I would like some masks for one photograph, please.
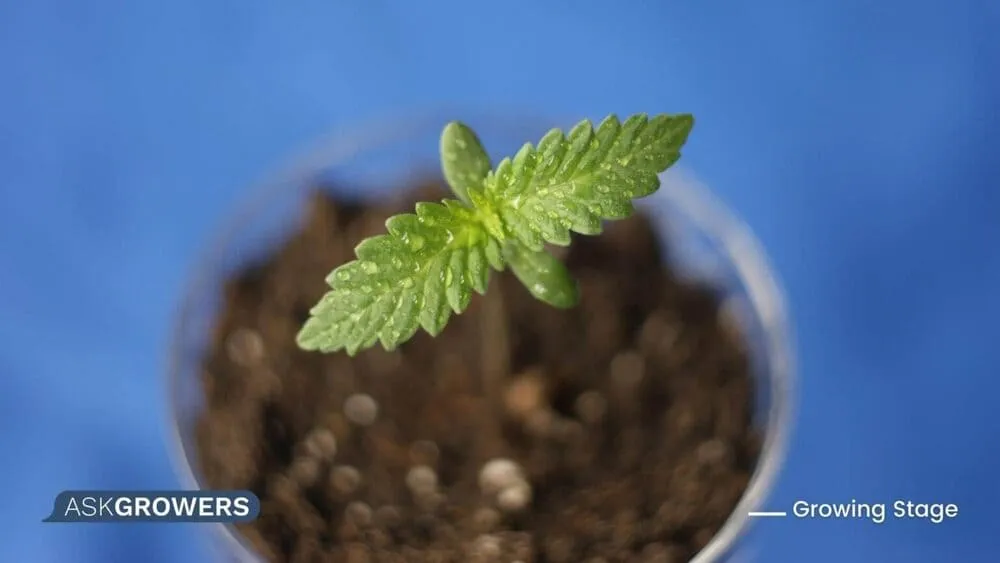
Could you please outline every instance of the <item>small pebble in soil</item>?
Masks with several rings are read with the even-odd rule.
[[[264,355],[264,344],[260,334],[253,330],[245,328],[239,328],[231,333],[226,340],[226,349],[229,356],[234,362],[243,366],[251,366],[260,362]]]
[[[509,513],[522,511],[530,504],[532,493],[530,485],[526,481],[521,481],[510,485],[501,490],[497,496],[497,503],[500,509]]]
[[[330,483],[336,493],[343,496],[350,495],[360,486],[361,480],[361,474],[357,469],[351,466],[342,465],[333,468],[330,472]]]
[[[437,488],[438,482],[437,476],[434,470],[428,466],[424,465],[420,465],[411,468],[407,473],[405,480],[407,486],[414,495],[419,496],[426,496],[435,492]]]
[[[293,462],[289,469],[289,476],[297,483],[302,486],[308,487],[316,483],[319,478],[321,472],[320,463],[317,459],[309,457],[300,457]]]
[[[363,502],[355,501],[348,504],[345,510],[345,517],[358,527],[364,527],[371,524],[373,516],[373,512],[370,506]]]
[[[487,495],[493,495],[513,485],[524,481],[523,471],[519,465],[513,461],[505,458],[497,458],[489,461],[482,466],[479,477],[479,485],[482,492]]]
[[[373,424],[377,418],[378,414],[378,403],[369,395],[361,393],[349,396],[344,403],[343,411],[348,420],[357,425],[362,426],[369,426]]]
[[[335,437],[329,429],[320,427],[313,430],[303,442],[303,450],[305,454],[316,459],[327,461],[331,460],[335,456],[337,449],[337,442]]]
[[[733,462],[733,452],[731,446],[725,442],[719,439],[712,439],[702,443],[696,451],[696,456],[698,460],[703,466],[728,468]]]
[[[525,417],[544,406],[545,395],[543,382],[536,370],[531,370],[523,375],[516,377],[507,387],[504,398],[508,412],[515,417]]]

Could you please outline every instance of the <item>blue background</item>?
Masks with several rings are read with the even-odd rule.
[[[691,111],[700,119],[684,161],[756,229],[786,285],[797,330],[802,399],[792,451],[771,508],[788,509],[794,499],[879,501],[899,498],[960,504],[960,519],[936,527],[925,523],[776,520],[760,522],[761,553],[767,561],[996,561],[1000,420],[990,412],[1000,391],[996,338],[1000,309],[1000,208],[998,3],[842,0],[729,2],[579,1],[438,2],[298,0],[294,2],[177,0],[173,2],[8,0],[0,3],[0,392],[3,449],[2,560],[16,563],[203,561],[207,547],[194,526],[41,525],[57,491],[76,488],[169,488],[176,485],[166,454],[162,376],[168,330],[186,273],[212,228],[260,175],[298,147],[339,126],[426,105],[514,106],[561,115],[598,118],[608,113]]]

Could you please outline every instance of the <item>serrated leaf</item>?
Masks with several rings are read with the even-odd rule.
[[[473,292],[486,293],[491,269],[502,270],[508,265],[536,299],[561,308],[573,307],[579,298],[577,285],[563,264],[543,249],[545,244],[569,245],[572,232],[588,235],[600,234],[603,220],[626,218],[633,213],[633,200],[654,193],[659,187],[658,174],[676,162],[694,122],[690,115],[659,115],[651,119],[640,113],[621,122],[612,115],[595,129],[588,120],[580,122],[566,134],[553,129],[534,147],[527,143],[511,158],[505,159],[491,172],[489,159],[474,131],[457,121],[446,126],[440,144],[444,176],[459,200],[445,200],[440,203],[418,203],[413,214],[399,214],[386,221],[387,233],[364,240],[355,249],[356,259],[335,269],[326,279],[332,289],[318,301],[296,339],[302,349],[329,352],[344,349],[351,355],[378,342],[392,350],[422,328],[433,336],[441,332],[451,316],[467,309]]]
[[[453,199],[440,203],[419,203],[415,214],[396,215],[386,221],[387,233],[364,240],[355,249],[356,259],[335,269],[326,280],[332,288],[311,311],[311,316],[298,335],[297,342],[302,349],[329,352],[344,349],[351,355],[378,342],[390,350],[412,337],[420,326],[433,335],[440,333],[452,313],[461,313],[468,305],[472,291],[485,292],[488,277],[487,252],[491,239],[474,210]]]
[[[570,232],[591,235],[601,233],[601,221],[627,218],[634,212],[633,200],[653,194],[660,186],[658,175],[676,162],[693,126],[691,115],[658,115],[650,119],[644,114],[636,114],[621,122],[612,114],[595,129],[589,121],[581,121],[565,136],[557,129],[543,136],[536,149],[529,144],[523,146],[513,159],[505,158],[485,180],[485,191],[510,236],[522,246],[533,251],[541,251],[545,243],[564,246],[570,243]]]
[[[473,130],[463,123],[456,121],[450,123],[445,127],[440,140],[440,152],[443,175],[454,193],[465,203],[471,203],[468,194],[469,189],[479,189],[492,167],[490,159],[481,142]]]

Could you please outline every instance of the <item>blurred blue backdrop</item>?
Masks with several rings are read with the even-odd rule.
[[[608,113],[693,111],[700,120],[684,161],[756,229],[785,283],[798,333],[802,401],[791,456],[770,508],[787,509],[796,498],[824,501],[909,499],[960,504],[960,518],[935,527],[926,523],[774,520],[759,523],[762,561],[997,561],[1000,455],[1000,417],[990,413],[1000,388],[996,340],[1000,306],[1000,212],[999,3],[843,0],[730,2],[582,1],[437,2],[300,0],[292,2],[10,0],[0,3],[0,372],[0,426],[3,438],[2,560],[16,563],[205,561],[207,547],[196,526],[40,525],[57,491],[70,488],[169,488],[176,485],[166,454],[162,376],[168,330],[186,273],[214,225],[261,175],[298,147],[340,126],[427,105],[513,106],[562,115],[599,118]]]

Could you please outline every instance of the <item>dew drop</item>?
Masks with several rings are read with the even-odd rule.
[[[611,190],[609,186],[603,184],[599,184],[598,186],[597,184],[596,190],[601,193],[606,194],[610,192]]]
[[[403,265],[403,261],[399,258],[395,258],[392,260],[392,264],[394,268],[401,269]]]
[[[416,251],[420,250],[424,246],[425,240],[422,236],[413,235],[408,242],[411,250]]]
[[[379,269],[377,264],[373,262],[363,262],[363,268],[364,272],[371,275],[378,273]]]
[[[337,279],[341,281],[348,281],[351,277],[349,272],[345,270],[339,270],[336,275]]]

